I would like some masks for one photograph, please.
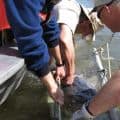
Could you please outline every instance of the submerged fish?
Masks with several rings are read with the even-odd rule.
[[[65,95],[65,106],[69,106],[69,110],[70,109],[73,111],[77,109],[79,107],[81,107],[81,105],[88,101],[92,99],[92,97],[96,95],[96,89],[92,87],[92,86],[91,84],[87,82],[88,81],[78,75],[76,75],[74,79],[75,79],[73,85],[69,86],[63,86],[63,90]]]

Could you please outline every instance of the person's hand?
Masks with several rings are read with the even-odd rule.
[[[56,69],[55,77],[56,81],[58,79],[63,79],[65,76],[65,69],[63,65],[61,66],[57,66]]]
[[[47,88],[50,95],[53,99],[53,100],[61,105],[65,104],[64,103],[64,96],[63,91],[59,88],[52,75],[50,71],[48,74],[40,78]]]
[[[52,86],[50,90],[49,88],[49,93],[51,97],[55,100],[55,102],[59,103],[61,105],[65,104],[64,103],[64,94],[62,90],[56,85],[53,86],[53,88]]]
[[[67,85],[72,85],[74,81],[74,75],[68,75],[62,80],[62,84]]]

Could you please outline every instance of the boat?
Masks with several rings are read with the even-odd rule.
[[[18,47],[3,46],[5,47],[0,47],[0,105],[4,103],[6,101],[10,94],[14,92],[20,85],[23,78],[25,74],[25,68],[24,59],[20,57],[18,50],[16,48]]]

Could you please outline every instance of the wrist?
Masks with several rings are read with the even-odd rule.
[[[56,63],[56,66],[59,67],[64,66],[64,63]]]
[[[57,85],[50,71],[47,75],[41,78],[43,82],[47,88],[49,90],[53,89],[57,89]]]

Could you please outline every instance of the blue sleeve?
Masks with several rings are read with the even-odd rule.
[[[39,12],[42,8],[44,4],[45,0],[5,0],[6,9],[8,18],[9,21],[15,36],[20,51],[22,55],[25,59],[28,69],[29,69],[35,72],[38,76],[42,76],[46,75],[49,71],[49,67],[48,64],[49,60],[49,56],[47,47],[43,38],[43,29],[41,26],[41,20],[38,15]]]
[[[43,24],[44,36],[43,34],[44,39],[47,44],[49,48],[52,48],[59,44],[60,30],[58,24],[56,22],[56,17],[52,16],[51,16],[46,23]]]

